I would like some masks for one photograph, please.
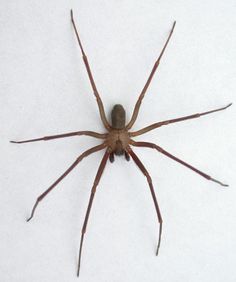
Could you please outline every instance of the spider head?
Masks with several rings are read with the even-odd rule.
[[[113,108],[111,113],[112,127],[112,128],[117,129],[123,129],[125,126],[125,118],[126,114],[124,109],[122,105],[118,104],[116,104]]]

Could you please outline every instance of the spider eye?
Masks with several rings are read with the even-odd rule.
[[[113,108],[111,114],[112,123],[112,127],[116,129],[123,129],[125,126],[125,111],[122,105],[118,104],[116,104]]]

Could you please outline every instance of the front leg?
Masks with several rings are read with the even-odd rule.
[[[159,56],[155,62],[151,72],[144,86],[135,105],[131,119],[127,125],[126,124],[126,129],[128,130],[132,127],[135,122],[137,118],[142,101],[148,88],[155,73],[158,67],[162,57],[165,51],[171,37],[175,27],[176,23],[176,21],[173,22],[172,28],[167,39],[161,52]]]
[[[78,42],[82,55],[82,56],[86,69],[94,95],[95,95],[99,109],[101,119],[105,128],[106,128],[108,131],[111,127],[106,117],[104,109],[103,103],[100,96],[95,83],[91,69],[89,64],[88,59],[85,53],[84,49],[82,45],[81,39],[80,39],[78,30],[75,23],[73,16],[73,12],[71,9],[71,20],[76,36]]]

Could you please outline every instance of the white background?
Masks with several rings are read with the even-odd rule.
[[[91,187],[103,152],[97,153],[87,158],[40,203],[31,223],[25,223],[36,198],[85,150],[101,141],[87,137],[76,137],[47,142],[42,142],[20,145],[10,144],[8,140],[18,140],[79,130],[93,130],[104,132],[103,128],[70,20],[70,8],[74,8],[74,14],[107,115],[115,103],[122,103],[130,119],[135,102],[166,39],[175,19],[177,23],[173,36],[144,100],[134,130],[154,122],[213,109],[235,101],[236,4],[234,0],[180,1],[95,0],[61,1],[23,1],[1,1],[0,20],[0,174],[0,281],[41,281],[91,281],[100,282],[141,281],[158,282],[198,281],[231,282],[236,281],[236,255],[235,124],[235,105],[225,111],[217,113],[194,120],[167,126],[146,134],[137,140],[154,142],[217,179],[230,184],[228,189],[203,178],[190,170],[150,149],[135,149],[152,176],[164,220],[162,243],[159,257],[155,256],[158,227],[155,211],[146,180],[131,160],[128,164],[121,156],[112,164],[108,163],[98,188],[85,237],[80,280],[76,279],[76,268],[80,235]]]

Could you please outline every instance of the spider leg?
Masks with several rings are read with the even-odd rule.
[[[129,153],[136,164],[145,176],[146,177],[148,182],[154,203],[156,211],[159,224],[159,235],[157,248],[156,253],[157,256],[159,251],[161,240],[162,228],[162,224],[163,222],[160,210],[158,204],[153,186],[151,177],[146,169],[138,157],[129,146],[128,150],[128,154]]]
[[[108,134],[101,134],[96,132],[90,131],[79,131],[77,132],[72,132],[63,134],[48,136],[46,136],[39,138],[32,139],[20,141],[9,141],[12,143],[17,143],[17,144],[33,142],[40,141],[48,141],[54,139],[63,138],[67,137],[84,135],[94,137],[94,138],[105,139],[107,135]]]
[[[168,125],[169,124],[178,122],[191,119],[198,118],[204,115],[210,114],[215,112],[224,110],[231,106],[233,104],[231,103],[227,105],[227,106],[213,110],[209,111],[186,116],[174,119],[172,119],[155,123],[141,129],[137,131],[129,133],[131,134],[129,135],[133,137],[141,135],[152,130],[160,127],[164,125]]]
[[[104,143],[97,146],[91,148],[80,155],[75,161],[60,177],[45,191],[38,197],[35,203],[31,212],[31,216],[27,219],[27,222],[31,220],[33,217],[36,209],[40,201],[42,201],[45,196],[62,180],[72,171],[83,158],[93,153],[103,149],[106,147],[106,144]]]
[[[39,138],[32,139],[20,141],[9,141],[12,143],[18,143],[18,144],[22,143],[26,143],[40,141],[48,141],[54,139],[69,137],[75,136],[79,136],[83,135],[90,136],[95,138],[104,139],[107,137],[107,134],[101,134],[96,132],[90,131],[78,131],[76,132],[72,132],[63,134],[48,136],[41,137]]]
[[[90,67],[87,57],[83,48],[82,43],[80,39],[78,31],[73,17],[73,12],[71,8],[71,19],[73,26],[77,39],[82,55],[85,66],[88,74],[89,78],[94,94],[96,98],[99,109],[100,115],[103,123],[106,129],[110,129],[111,127],[107,120],[105,113],[103,104],[95,84],[94,80]]]
[[[106,164],[110,154],[110,149],[108,148],[105,153],[103,157],[97,172],[92,188],[86,213],[82,229],[80,242],[79,257],[78,263],[77,276],[79,276],[81,261],[82,251],[84,235],[86,232],[87,225],[90,213],[97,186],[98,186],[100,180]]]
[[[174,21],[173,25],[168,37],[162,50],[160,54],[153,67],[151,72],[143,89],[135,105],[134,111],[133,112],[132,117],[130,121],[127,125],[126,128],[127,130],[131,128],[136,120],[138,115],[139,110],[141,105],[142,99],[143,99],[153,77],[158,67],[162,57],[168,44],[173,32],[175,27],[176,21]]]
[[[133,146],[142,147],[146,147],[150,148],[155,149],[161,153],[172,159],[185,166],[194,171],[200,175],[208,180],[210,180],[219,184],[222,186],[228,186],[228,185],[221,182],[215,179],[203,172],[199,170],[191,165],[176,157],[169,153],[159,146],[153,143],[145,142],[136,142],[132,140],[131,143]]]

